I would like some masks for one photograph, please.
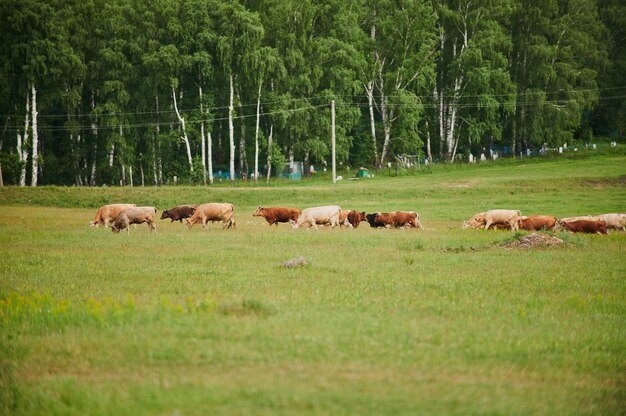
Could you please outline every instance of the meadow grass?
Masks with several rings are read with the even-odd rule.
[[[15,415],[52,414],[457,414],[623,414],[626,407],[626,255],[626,234],[616,232],[606,236],[557,233],[567,244],[547,249],[507,250],[499,245],[524,234],[460,229],[461,220],[480,210],[498,207],[563,216],[626,210],[626,156],[614,156],[443,170],[431,174],[344,182],[334,186],[317,183],[263,187],[80,188],[0,189],[0,413]],[[257,205],[311,206],[330,203],[367,212],[414,208],[421,214],[426,230],[373,230],[364,224],[353,230],[295,231],[284,224],[270,228],[252,213]],[[219,224],[189,229],[178,223],[160,221],[155,235],[142,224],[126,235],[87,226],[100,204],[120,201],[167,208],[184,203],[227,201],[236,204],[237,229],[222,231]],[[285,270],[280,262],[301,255],[308,259],[308,266]]]

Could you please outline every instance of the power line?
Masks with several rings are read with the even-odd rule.
[[[626,86],[610,87],[581,89],[566,91],[567,90],[547,91],[537,91],[525,93],[499,94],[486,94],[464,95],[461,98],[502,97],[520,96],[525,97],[539,95],[546,95],[567,93],[568,94],[588,92],[598,92],[622,89],[626,89]],[[68,118],[99,117],[97,118],[137,115],[175,114],[174,110],[161,110],[159,111],[146,111],[124,112],[104,113],[72,114],[39,114],[38,118]],[[334,98],[368,99],[368,95],[358,94],[334,94],[332,97],[328,95],[321,95],[306,97],[296,97],[279,99],[261,102],[260,105],[264,107],[279,103],[293,103],[301,101],[313,101],[323,99],[328,101]],[[207,112],[214,112],[220,110],[226,110],[229,106],[217,106],[203,109]],[[198,112],[198,108],[180,110],[181,114],[186,114]],[[432,99],[432,95],[413,95],[412,98],[425,99]],[[238,105],[237,108],[257,107],[257,103],[246,104]],[[443,100],[455,98],[454,96],[448,95],[442,95]],[[0,115],[3,118],[16,116],[14,114]],[[385,97],[390,98],[398,97],[397,94],[392,94]],[[384,96],[378,95],[371,96],[377,100]],[[340,105],[346,103],[337,103]]]
[[[92,125],[79,125],[77,126],[42,126],[38,128],[38,131],[60,132],[65,131],[74,131],[92,129]],[[180,126],[181,124],[177,119],[176,121],[166,122],[143,123],[123,124],[123,128],[134,128],[170,126]],[[328,104],[321,104],[323,105],[310,106],[292,109],[272,111],[272,112],[259,113],[259,116],[263,116],[309,110],[328,106]],[[107,126],[98,125],[97,127],[98,131],[107,130],[115,130],[119,129],[119,125]],[[7,126],[7,131],[16,132],[23,130],[23,126]],[[234,115],[233,120],[237,120],[242,119],[256,117],[256,114],[235,116]],[[186,121],[186,125],[201,124],[200,120]],[[211,121],[215,122],[228,120],[228,117],[214,118]]]
[[[574,98],[567,99],[546,100],[539,102],[531,101],[514,103],[514,107],[537,107],[546,105],[561,106],[569,103],[581,101]],[[52,132],[75,131],[92,129],[92,124],[84,125],[69,126],[65,125],[57,126],[44,125],[40,126],[38,130],[42,132]],[[125,128],[143,128],[167,126],[179,126],[181,123],[177,120],[170,121],[121,124]],[[259,116],[266,116],[278,114],[282,114],[315,109],[329,106],[328,102],[323,104],[313,105],[292,109],[286,109],[260,113]],[[414,104],[398,103],[387,103],[386,105],[391,108],[424,109],[435,109],[439,108],[437,103]],[[462,102],[457,104],[457,108],[462,109],[478,109],[482,108],[507,106],[507,104],[497,102],[493,105],[476,102]],[[368,108],[368,103],[344,103],[337,103],[338,107],[345,107]],[[611,96],[598,97],[597,101],[606,101],[622,99],[626,99],[626,95],[615,95]],[[6,130],[12,132],[18,132],[23,130],[24,125],[7,125]],[[97,126],[98,131],[107,130],[112,130],[120,128],[118,124],[112,126],[102,125]],[[255,114],[233,116],[233,120],[238,120],[251,118],[258,116]],[[187,120],[185,124],[192,125],[197,125],[201,123],[201,120]],[[228,117],[214,118],[208,121],[215,122],[228,120]]]

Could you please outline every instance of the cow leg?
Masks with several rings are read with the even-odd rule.
[[[484,229],[487,230],[488,230],[492,223],[491,220],[487,220],[485,224],[485,225]]]
[[[156,226],[154,222],[148,222],[149,227],[151,232],[156,232]]]
[[[207,218],[203,218],[202,221],[202,225],[205,230],[209,230],[208,229],[206,225],[208,221],[208,219]]]

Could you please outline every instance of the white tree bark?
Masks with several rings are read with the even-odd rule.
[[[426,145],[427,149],[427,156],[429,164],[432,164],[431,142],[431,139],[428,121],[426,119],[425,124],[427,139]]]
[[[187,153],[188,160],[191,172],[193,172],[193,166],[191,152],[190,145],[186,131],[185,119],[181,116],[177,107],[176,95],[174,87],[172,85],[172,93],[175,111],[179,120],[181,124],[183,135],[181,138],[185,144]]]
[[[109,167],[112,167],[114,162],[114,161],[115,143],[112,143],[111,146],[109,153]]]
[[[267,167],[267,183],[269,183],[271,174],[271,166],[272,158],[271,160],[272,151],[273,131],[273,123],[270,127],[270,132],[268,138],[268,146]]]
[[[370,81],[366,86],[366,91],[368,99],[369,112],[370,118],[370,127],[372,138],[374,153],[374,160],[378,159],[377,147],[376,134],[375,124],[374,105],[374,98],[373,94],[374,90],[374,81]]]
[[[30,122],[30,93],[27,93],[26,98],[25,123],[23,139],[18,133],[18,147],[17,151],[19,158],[22,163],[22,166],[19,184],[23,188],[26,184],[26,176],[28,157],[28,152],[27,145],[29,136]]]
[[[235,171],[235,151],[234,134],[233,117],[234,105],[233,107],[234,93],[233,78],[232,73],[229,78],[230,83],[229,106],[228,120],[229,128],[229,138],[230,160],[230,181],[231,185],[234,185]]]
[[[259,148],[259,136],[260,114],[260,107],[261,97],[262,83],[263,82],[259,81],[258,97],[257,101],[256,116],[255,139],[255,148],[254,171],[254,178],[256,184],[258,181],[259,169],[258,171]]]
[[[199,86],[200,109],[201,121],[200,127],[201,139],[201,154],[202,152],[201,158],[203,170],[203,184],[206,185],[206,156],[205,135],[205,131],[204,116],[202,98],[202,88],[203,87]]]
[[[97,125],[98,121],[96,115],[95,118],[91,125],[92,132],[94,137],[94,144],[95,142],[94,148],[90,179],[90,185],[95,187],[96,183],[96,171],[97,149],[98,145],[97,143],[98,131]],[[95,97],[93,92],[91,101],[92,113],[95,107]]]
[[[132,165],[130,165],[129,168],[130,187],[133,187],[133,174]]]
[[[212,137],[211,132],[208,132],[207,137],[207,156],[208,168],[209,184],[213,184],[214,180],[213,176],[212,159]]]
[[[32,165],[31,186],[37,186],[39,168],[38,163],[39,159],[38,152],[39,145],[38,140],[38,135],[37,120],[38,115],[36,103],[36,89],[34,84],[31,84],[32,102],[31,101],[32,119],[32,160],[31,158]]]
[[[241,179],[246,179],[247,177],[248,168],[246,148],[245,137],[246,137],[244,117],[244,111],[240,92],[238,92],[237,96],[239,107],[240,130],[241,132],[239,142],[239,153],[240,157],[239,164],[239,171]]]

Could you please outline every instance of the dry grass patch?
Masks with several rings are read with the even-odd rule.
[[[566,243],[562,239],[548,234],[540,233],[533,233],[528,235],[523,236],[513,241],[502,244],[501,246],[507,249],[522,249],[543,248],[559,246]]]

